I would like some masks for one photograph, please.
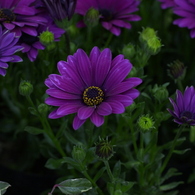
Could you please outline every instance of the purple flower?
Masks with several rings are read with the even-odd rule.
[[[90,53],[89,58],[87,55],[82,49],[78,49],[74,55],[69,55],[67,61],[59,61],[57,65],[60,75],[52,74],[46,79],[45,83],[48,88],[46,92],[49,96],[46,100],[46,104],[59,107],[50,113],[49,118],[53,119],[62,117],[70,114],[77,113],[73,122],[73,127],[76,131],[89,117],[93,124],[94,124],[98,127],[104,123],[104,116],[112,114],[120,114],[124,112],[126,107],[132,104],[134,99],[140,95],[139,91],[133,88],[143,81],[139,78],[129,78],[125,79],[132,67],[132,64],[122,55],[118,55],[113,60],[111,51],[107,48],[101,51],[95,46]]]
[[[176,93],[176,101],[174,102],[172,98],[169,99],[174,109],[173,111],[169,109],[168,110],[173,117],[175,118],[174,121],[175,122],[179,124],[184,124],[195,125],[195,90],[193,86],[189,87],[186,87],[186,88],[183,95],[181,92],[182,91],[177,90]]]
[[[114,35],[119,36],[121,32],[121,27],[129,29],[131,28],[131,23],[130,25],[129,21],[137,21],[141,19],[141,17],[137,15],[133,15],[132,13],[138,10],[138,6],[140,2],[137,0],[105,0],[77,0],[77,3],[75,12],[81,15],[85,16],[89,9],[93,8],[99,12],[100,16],[100,21],[103,27],[113,33]]]
[[[77,0],[40,0],[47,9],[47,10],[51,16],[54,20],[58,20],[60,21],[66,18],[68,18],[70,20],[74,13],[76,5]]]
[[[21,36],[22,32],[23,32],[30,35],[35,36],[37,35],[36,26],[37,28],[39,24],[43,24],[48,21],[43,17],[39,16],[37,9],[33,6],[31,5],[33,4],[35,0],[0,0],[0,23],[7,29],[11,31],[16,33],[16,36]]]
[[[161,2],[161,8],[163,9],[170,8],[175,6],[175,4],[174,0],[159,0],[157,1]]]
[[[177,19],[173,22],[174,24],[179,26],[180,27],[188,27],[186,28],[190,29],[190,34],[191,38],[195,38],[195,1],[193,0],[175,0],[175,2],[176,6],[173,8],[173,12],[179,16],[181,16],[181,18]]]
[[[18,37],[15,37],[15,33],[12,33],[7,30],[3,30],[1,24],[0,27],[0,75],[5,76],[6,74],[6,70],[8,67],[8,62],[20,62],[23,60],[18,56],[13,54],[23,49],[23,47],[18,45],[16,45],[18,41]]]

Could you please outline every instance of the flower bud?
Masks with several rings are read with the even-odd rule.
[[[84,17],[84,21],[87,26],[93,27],[97,25],[99,21],[99,11],[93,8],[90,8],[87,12],[85,16]]]
[[[172,63],[168,64],[169,69],[168,70],[168,74],[174,81],[175,79],[175,81],[184,79],[186,72],[186,68],[182,62],[178,60],[173,61]]]
[[[148,115],[142,115],[144,116],[140,116],[137,123],[138,123],[138,125],[143,132],[146,132],[152,129],[153,127],[154,129],[154,122],[152,118],[153,117],[151,117]]]
[[[77,160],[77,161],[81,162],[85,159],[86,155],[86,153],[82,145],[76,145],[78,146],[74,146],[72,151],[72,155],[73,159]]]
[[[99,142],[97,143],[96,144],[96,150],[95,152],[98,157],[102,159],[106,159],[109,160],[113,155],[114,154],[113,147],[110,142],[109,143],[107,137],[106,140],[99,138]]]
[[[54,42],[54,34],[51,32],[47,30],[45,31],[44,31],[40,34],[39,38],[41,43],[45,45],[48,45]]]
[[[123,47],[122,53],[124,54],[125,58],[131,59],[135,54],[136,52],[135,46],[132,44],[130,43],[126,45]]]
[[[167,88],[166,88],[169,84],[170,83],[166,83],[161,86],[158,86],[156,83],[154,87],[152,90],[152,92],[155,98],[160,102],[167,100],[169,95]]]
[[[139,38],[141,43],[144,48],[148,49],[148,52],[152,55],[153,55],[159,52],[161,47],[162,47],[162,46],[161,42],[159,38],[156,34],[157,34],[154,30],[154,29],[148,27],[144,29],[143,30],[140,34],[140,37]]]
[[[19,93],[24,96],[29,96],[33,91],[33,86],[30,82],[23,80],[22,80],[19,85]]]
[[[48,105],[43,103],[42,103],[38,106],[38,110],[40,114],[46,115],[48,113],[49,109]]]

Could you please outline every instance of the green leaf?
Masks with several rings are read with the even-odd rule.
[[[81,165],[78,163],[80,162],[78,162],[72,158],[68,157],[64,157],[63,160],[63,162],[69,164],[70,166],[75,168],[81,171]]]
[[[113,174],[114,178],[118,178],[120,176],[121,170],[121,163],[119,160],[115,165],[113,170]]]
[[[28,107],[28,109],[32,115],[34,115],[38,116],[39,115],[36,109],[32,107]]]
[[[36,135],[44,133],[45,132],[41,129],[35,127],[29,126],[27,126],[27,128],[26,126],[24,130],[31,134]]]
[[[174,153],[182,155],[183,154],[192,149],[188,148],[188,149],[180,150],[174,150]]]
[[[65,132],[64,130],[64,135],[68,140],[70,143],[77,145],[82,145],[82,142],[79,141],[72,136],[71,133],[67,132],[69,131],[67,129]]]
[[[126,192],[132,188],[135,183],[136,182],[122,181],[121,184],[121,190],[122,192]]]
[[[0,181],[0,195],[2,195],[6,192],[7,188],[11,186],[10,184],[6,182]]]
[[[48,159],[45,165],[46,168],[51,169],[57,169],[61,167],[61,166],[64,162],[64,160],[62,159],[55,159],[52,158]]]
[[[160,185],[165,181],[171,177],[183,174],[179,172],[178,171],[178,170],[174,168],[170,168],[165,175],[161,178],[160,183]]]
[[[94,178],[95,179],[93,179],[95,183],[102,175],[106,169],[106,167],[102,167],[98,172],[97,170],[97,173]]]
[[[57,185],[57,186],[61,191],[63,193],[67,195],[73,195],[80,194],[84,192],[86,192],[92,189],[92,185],[90,181],[84,178],[79,178],[75,179],[69,179],[64,181]]]
[[[172,183],[160,186],[160,190],[165,191],[173,189],[179,185],[185,183],[181,181],[178,182],[172,182]]]
[[[187,183],[191,183],[195,181],[195,169],[193,169],[193,171],[190,175],[188,179]]]

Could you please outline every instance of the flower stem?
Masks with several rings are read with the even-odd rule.
[[[70,38],[68,32],[66,32],[65,35],[66,41],[66,45],[67,55],[70,55]]]
[[[104,47],[106,47],[104,48],[108,47],[112,39],[113,35],[111,32],[108,38]]]
[[[84,170],[82,172],[85,177],[90,181],[99,194],[100,195],[104,195],[102,191],[97,185],[87,172],[88,171]]]
[[[132,140],[134,148],[136,155],[138,154],[138,149],[136,141],[134,129],[132,124],[130,127],[132,138]]]
[[[42,116],[41,115],[37,110],[36,106],[34,104],[30,96],[29,95],[27,96],[26,97],[29,103],[36,111],[38,117],[41,122],[46,134],[47,134],[52,141],[54,145],[58,151],[61,155],[63,157],[67,156],[66,155],[63,150],[59,142],[55,136],[45,116],[44,117]]]
[[[180,136],[182,132],[185,127],[185,126],[182,127],[178,129],[180,130],[178,130],[176,135],[173,141],[173,143],[170,150],[169,151],[162,165],[160,170],[160,174],[163,172],[167,165],[174,151],[177,141]]]
[[[110,168],[109,164],[107,160],[103,160],[104,163],[107,170],[107,172],[109,176],[112,183],[114,183],[115,180]]]

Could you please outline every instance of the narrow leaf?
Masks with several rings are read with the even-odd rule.
[[[41,129],[35,127],[29,126],[27,126],[27,128],[26,126],[24,130],[31,134],[36,135],[44,133],[45,132]]]

